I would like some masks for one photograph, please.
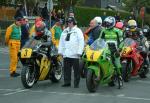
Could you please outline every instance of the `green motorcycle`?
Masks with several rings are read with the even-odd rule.
[[[94,43],[89,46],[86,46],[84,52],[82,56],[82,58],[86,63],[87,70],[86,81],[86,85],[89,92],[95,92],[98,86],[98,84],[107,84],[111,86],[112,83],[116,84],[119,89],[123,86],[123,82],[122,79],[117,71],[119,71],[114,66],[111,59],[111,53],[107,44],[103,39],[97,39]]]

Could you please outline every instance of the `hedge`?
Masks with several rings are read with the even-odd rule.
[[[106,16],[115,16],[116,13],[119,12],[121,16],[121,19],[126,19],[130,14],[129,12],[121,11],[115,11],[104,9],[97,8],[83,7],[76,6],[74,9],[76,20],[77,18],[78,26],[86,26],[86,28],[89,24],[90,20],[94,18],[96,16],[103,16],[103,12],[106,12]],[[145,17],[144,24],[146,24],[150,25],[150,15],[147,14]],[[140,26],[141,26],[142,20],[139,16],[137,20],[137,21],[139,25]]]
[[[115,11],[104,9],[97,8],[83,7],[76,6],[74,9],[75,15],[76,18],[79,26],[88,26],[91,19],[92,19],[96,16],[103,16],[103,12],[106,12],[106,16],[116,16],[114,15],[118,13],[116,12],[119,12],[121,16],[121,19],[124,19],[130,15],[130,13],[129,12],[121,11]]]

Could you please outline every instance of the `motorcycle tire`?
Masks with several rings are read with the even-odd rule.
[[[129,77],[128,70],[127,70],[129,66],[128,65],[130,64],[126,63],[122,63],[122,77],[124,81],[124,82],[128,82],[129,81]]]
[[[87,70],[85,66],[85,62],[82,60],[80,60],[79,65],[81,78],[86,78]]]
[[[62,69],[63,67],[61,61],[60,63],[59,61],[57,66],[53,66],[52,69],[52,71],[50,75],[50,80],[54,83],[55,83],[59,82],[62,76]]]
[[[34,84],[36,79],[35,78],[35,74],[33,70],[34,69],[32,69],[28,66],[23,66],[21,73],[21,79],[22,83],[25,88],[32,88],[32,87]]]
[[[92,92],[96,92],[96,91],[98,84],[95,80],[96,78],[96,76],[93,70],[89,69],[87,70],[86,83],[86,84],[88,91],[92,93]]]
[[[118,89],[121,89],[123,86],[123,80],[121,76],[117,75],[117,77],[118,87],[117,85]]]
[[[147,76],[146,75],[149,71],[149,69],[145,67],[141,68],[144,69],[140,72],[142,73],[139,73],[139,76],[142,78],[146,78]]]

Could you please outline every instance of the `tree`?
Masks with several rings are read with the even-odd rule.
[[[82,0],[58,0],[59,6],[61,6],[61,8],[63,8],[65,10],[69,8],[71,6],[75,6],[77,3],[78,2]]]
[[[138,10],[139,11],[141,7],[145,6],[143,7],[149,7],[150,3],[150,0],[123,0],[123,1],[126,5],[125,9],[130,10],[130,11],[133,10]]]
[[[139,15],[139,14],[141,7],[145,7],[148,8],[150,4],[150,0],[123,0],[124,4],[126,5],[125,8],[127,11],[133,11],[135,13],[136,19]]]

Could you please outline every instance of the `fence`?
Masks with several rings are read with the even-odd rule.
[[[16,14],[16,9],[15,9],[12,7],[2,7],[4,6],[0,7],[0,20],[5,20],[5,21],[9,20],[13,20],[14,18],[15,12]]]

